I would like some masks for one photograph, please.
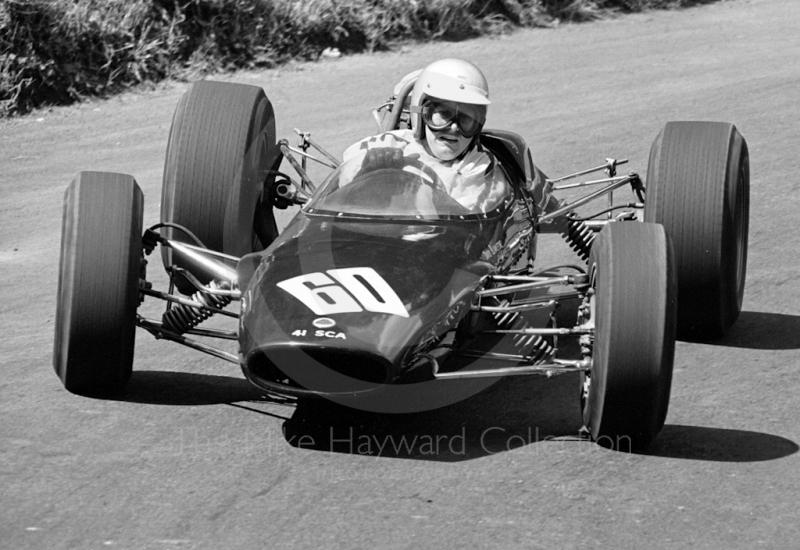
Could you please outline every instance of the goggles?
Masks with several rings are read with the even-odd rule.
[[[449,127],[453,122],[457,123],[460,133],[465,137],[470,138],[479,133],[482,127],[485,114],[484,107],[469,104],[428,100],[423,104],[421,112],[422,118],[425,123],[431,130],[440,131]]]

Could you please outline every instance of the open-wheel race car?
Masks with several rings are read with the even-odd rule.
[[[623,161],[608,159],[598,167],[550,180],[535,165],[522,137],[507,131],[483,131],[479,140],[500,162],[487,177],[505,181],[497,199],[477,210],[464,207],[444,193],[435,171],[418,159],[386,154],[380,163],[363,155],[342,164],[302,131],[299,146],[276,140],[274,110],[261,87],[201,80],[182,96],[173,119],[166,156],[159,225],[143,229],[143,194],[132,175],[81,171],[65,192],[53,367],[69,392],[91,395],[119,392],[131,377],[136,328],[240,365],[246,379],[265,391],[302,398],[324,397],[348,403],[383,395],[409,397],[417,387],[432,385],[444,394],[453,380],[577,372],[584,425],[593,440],[615,447],[646,447],[663,427],[669,402],[676,337],[694,340],[721,336],[740,313],[745,279],[749,207],[749,163],[746,143],[733,124],[713,122],[669,122],[652,144],[645,182],[637,173],[616,174]],[[538,234],[561,234],[578,258],[574,264],[547,266],[536,255]],[[413,81],[376,110],[382,131],[407,125],[406,100]],[[147,258],[158,246],[169,277],[169,289],[156,290],[147,277]],[[308,174],[307,158],[330,167],[331,173],[317,188]],[[147,318],[138,312],[145,298],[165,301],[161,319]],[[198,325],[215,314],[239,319],[236,328],[202,328]],[[273,209],[300,206],[293,220],[279,234]],[[592,192],[571,201],[557,198],[559,191],[592,186]],[[613,192],[628,188],[633,202],[613,203]],[[582,214],[577,210],[602,197],[598,211]],[[582,176],[603,170],[606,175],[586,182]],[[566,340],[573,342],[572,353],[564,353]],[[297,175],[280,171],[288,163]],[[227,307],[239,301],[238,312]]]

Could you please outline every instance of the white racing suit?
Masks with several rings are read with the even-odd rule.
[[[474,212],[485,212],[493,208],[505,194],[508,183],[494,156],[478,143],[470,148],[464,155],[452,161],[443,161],[429,154],[423,143],[414,138],[411,129],[391,131],[364,139],[348,147],[342,156],[345,162],[371,149],[388,147],[402,149],[403,156],[419,160],[434,170],[441,179],[448,194],[463,206]],[[497,174],[489,174],[494,170],[498,170]]]

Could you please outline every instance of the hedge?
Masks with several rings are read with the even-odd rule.
[[[293,59],[312,60],[328,47],[347,53],[386,49],[405,41],[456,40],[509,31],[516,27],[550,26],[561,20],[582,22],[618,12],[634,12],[648,9],[680,7],[712,0],[281,0],[0,0],[0,118],[51,104],[67,104],[88,96],[107,95],[133,85],[223,70],[274,66]]]

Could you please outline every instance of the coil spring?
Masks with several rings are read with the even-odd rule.
[[[532,334],[516,334],[512,340],[513,344],[520,353],[529,357],[529,362],[532,364],[542,361],[552,356],[555,351],[553,347],[545,338],[540,335]],[[523,330],[529,327],[528,321],[517,312],[509,312],[505,313],[497,312],[493,314],[499,329],[504,329]],[[506,300],[502,300],[500,304],[504,306],[510,303]]]
[[[204,308],[203,309],[180,304],[167,310],[162,317],[162,324],[164,328],[181,335],[212,316],[214,312]],[[230,297],[216,295],[201,291],[199,291],[190,297],[192,300],[201,304],[207,308],[212,308],[221,309],[228,305],[231,301]],[[213,280],[208,286],[215,289],[219,289],[221,287]]]
[[[584,221],[576,219],[574,214],[568,215],[567,227],[562,234],[569,245],[584,261],[588,261],[592,243],[597,235],[586,225]]]
[[[510,328],[513,322],[519,318],[519,312],[494,312],[493,316],[498,326],[498,328],[503,329]],[[501,307],[505,307],[509,305],[509,301],[504,299],[498,301],[498,305]]]
[[[553,347],[543,336],[534,334],[529,335],[525,334],[519,334],[514,336],[513,343],[520,353],[529,357],[529,362],[532,364],[542,361],[550,357],[555,351]],[[527,328],[528,324],[524,321],[514,328],[520,330]]]

